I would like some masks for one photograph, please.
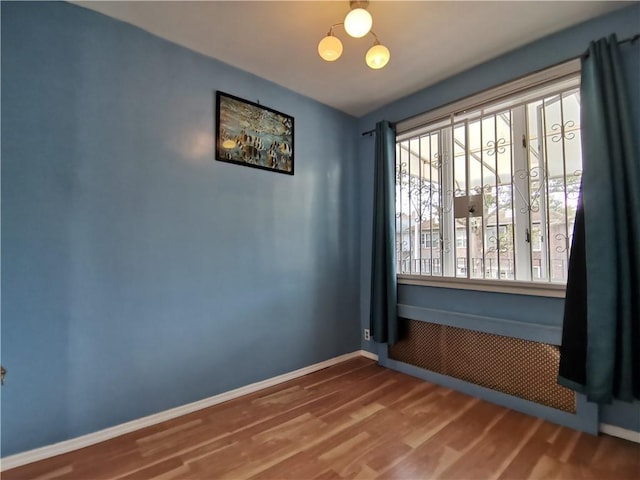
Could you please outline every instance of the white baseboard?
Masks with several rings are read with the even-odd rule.
[[[637,443],[640,443],[640,432],[635,431],[622,428],[617,426],[601,423],[599,425],[599,431],[606,434],[627,440]]]
[[[377,361],[378,361],[378,355],[374,353],[364,350],[360,350],[359,352],[361,356]]]
[[[377,355],[363,350],[359,350],[354,352],[346,354],[268,379],[197,401],[98,431],[68,440],[13,455],[0,459],[0,471],[4,471],[92,445],[101,442],[156,424],[258,391],[323,369],[356,357],[363,356],[377,361]]]

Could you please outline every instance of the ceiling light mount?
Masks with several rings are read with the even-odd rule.
[[[390,57],[390,53],[387,47],[381,45],[376,34],[371,30],[373,23],[372,15],[366,10],[369,5],[369,1],[350,1],[351,10],[346,16],[343,23],[338,23],[331,26],[327,35],[318,43],[318,54],[326,61],[333,62],[341,56],[343,49],[342,42],[335,36],[333,31],[336,26],[343,26],[347,34],[354,38],[361,38],[369,34],[373,35],[375,39],[373,46],[368,50],[365,59],[368,66],[373,69],[379,69],[384,67],[388,62]]]
[[[358,1],[352,0],[348,3],[350,3],[350,7],[352,10],[357,8],[361,8],[365,9],[369,7],[370,1],[368,0]]]

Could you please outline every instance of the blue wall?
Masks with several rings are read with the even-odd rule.
[[[394,122],[413,116],[579,55],[586,50],[590,41],[616,32],[621,40],[640,31],[640,5],[636,4],[545,38],[494,59],[386,106],[360,119],[360,133],[372,129],[377,121],[384,119]],[[513,321],[557,327],[562,327],[563,299],[548,298],[400,285],[398,294],[400,303],[414,307],[426,307],[455,313],[467,313]],[[361,285],[360,298],[361,328],[369,328],[369,290],[370,274],[369,261],[371,249],[370,236],[371,228],[372,191],[363,188],[360,197],[361,219]],[[616,403],[601,409],[600,418],[602,422],[640,431],[640,404]],[[638,42],[621,48],[627,63],[627,72],[636,122],[640,126],[640,46]],[[362,185],[372,185],[373,169],[373,138],[361,138],[359,149]],[[362,341],[362,348],[372,351],[384,347]],[[458,323],[473,328],[474,324],[461,315]]]
[[[360,348],[360,328],[367,326],[372,193],[360,185],[371,185],[373,140],[359,135],[380,119],[400,120],[584,52],[588,41],[615,31],[622,37],[637,31],[640,11],[637,5],[534,43],[383,108],[359,121],[242,71],[157,38],[138,29],[81,8],[63,3],[2,3],[2,362],[10,371],[2,391],[2,456],[67,439],[235,388]],[[292,177],[213,161],[213,102],[215,89],[235,94],[293,115],[296,120],[296,174]],[[400,301],[408,305],[504,318],[558,327],[563,300],[405,286],[400,286]],[[640,430],[638,407],[623,404],[601,410],[601,421]],[[633,96],[635,119],[640,116],[639,95]]]
[[[219,393],[359,349],[359,216],[356,119],[247,73],[155,37],[129,25],[66,3],[2,3],[2,361],[9,373],[2,394],[2,456],[60,441]],[[217,89],[252,100],[295,116],[295,176],[290,176],[213,161],[214,94]]]

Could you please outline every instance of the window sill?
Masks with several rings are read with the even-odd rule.
[[[566,285],[562,284],[556,284],[537,282],[523,282],[503,280],[480,280],[459,278],[443,277],[431,277],[401,274],[397,274],[398,284],[458,289],[502,293],[559,298],[565,298]]]

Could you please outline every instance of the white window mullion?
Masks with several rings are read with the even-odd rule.
[[[549,240],[549,227],[547,219],[547,166],[546,131],[544,109],[544,103],[537,108],[538,128],[538,135],[540,148],[539,165],[540,177],[544,183],[539,192],[538,205],[540,216],[541,270],[540,279],[550,280],[550,253],[551,243]]]
[[[530,243],[531,227],[529,205],[529,168],[527,156],[526,117],[524,105],[511,109],[512,127],[513,162],[512,169],[512,177],[514,194],[513,199],[514,227],[515,268],[516,280],[521,281],[530,281],[532,272]]]
[[[441,137],[442,141],[441,150],[443,154],[442,174],[443,210],[441,221],[441,230],[442,240],[441,244],[442,260],[442,274],[445,276],[455,276],[456,267],[455,262],[455,230],[454,207],[454,176],[453,121],[450,126],[442,129],[442,133]]]
[[[418,137],[418,192],[419,196],[418,201],[418,218],[417,225],[418,237],[417,247],[418,256],[417,258],[418,266],[417,270],[421,276],[423,272],[422,263],[422,254],[423,248],[421,240],[424,217],[424,205],[422,196],[424,184],[423,173],[422,169],[424,163],[422,149],[422,139]]]

